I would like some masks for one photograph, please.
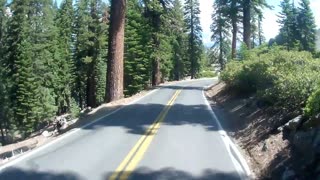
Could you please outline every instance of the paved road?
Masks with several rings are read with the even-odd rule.
[[[216,82],[217,80],[209,79],[180,82],[174,85],[163,87],[146,96],[134,104],[129,105],[93,124],[83,128],[36,153],[27,154],[24,159],[7,168],[0,170],[0,180],[56,179],[61,180],[68,179],[72,180],[87,179],[93,180],[106,179],[132,179],[136,180],[153,179],[157,180],[178,179],[184,180],[193,179],[240,179],[244,177],[241,171],[234,161],[234,157],[227,149],[222,137],[218,131],[218,127],[203,96],[203,88]]]

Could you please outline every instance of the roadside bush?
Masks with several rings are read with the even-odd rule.
[[[228,64],[227,64],[226,68],[221,74],[220,78],[232,87],[241,92],[250,93],[256,92],[262,89],[264,89],[270,86],[271,85],[273,76],[269,73],[268,69],[272,66],[272,62],[268,60],[252,59],[248,60],[240,61],[234,61]]]
[[[220,79],[228,84],[228,85],[233,86],[237,86],[236,78],[240,75],[239,74],[242,70],[243,62],[241,61],[234,61],[236,60],[228,62],[224,70],[220,75]]]
[[[204,71],[200,73],[199,74],[200,79],[201,78],[205,78],[216,77],[217,75],[215,72],[211,71]]]
[[[225,81],[231,87],[241,92],[257,93],[259,98],[281,108],[290,109],[300,109],[305,105],[307,100],[311,93],[315,91],[317,85],[320,80],[320,61],[313,59],[312,54],[307,52],[287,51],[275,47],[264,51],[255,50],[250,53],[249,59],[245,59],[242,61],[235,61],[228,63],[225,70],[221,75],[221,80]]]
[[[320,64],[318,60],[313,59],[311,54],[306,52],[294,52],[280,51],[280,52],[267,56],[271,57],[272,64],[269,68],[267,74],[272,77],[271,80],[271,86],[263,91],[262,96],[264,98],[268,101],[276,104],[285,108],[293,109],[302,107],[306,102],[307,99],[310,95],[315,89],[320,78],[319,69],[320,71]]]
[[[308,121],[304,123],[304,127],[310,128],[311,127],[319,127],[320,125],[320,88],[314,92],[308,99],[307,104],[306,102],[306,106],[304,109],[304,115],[307,119],[308,117]]]
[[[304,109],[304,115],[308,117],[311,117],[317,115],[319,112],[320,114],[320,88],[318,89],[314,92],[312,94],[308,99],[306,105],[306,107]]]
[[[70,110],[71,118],[78,118],[80,115],[80,109],[76,101],[74,100],[76,99],[71,98],[71,106]]]

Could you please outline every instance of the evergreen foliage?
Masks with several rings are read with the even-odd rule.
[[[69,113],[74,117],[78,116],[81,109],[98,106],[105,101],[106,94],[107,64],[109,17],[110,5],[101,0],[64,0],[60,2],[51,0],[28,0],[24,1],[14,0],[10,1],[0,0],[0,94],[0,124],[2,143],[7,143],[4,137],[8,134],[19,134],[25,137],[37,130],[45,123],[52,121],[54,116]],[[168,0],[144,1],[132,0],[127,3],[125,38],[125,52],[124,81],[125,95],[129,96],[149,87],[168,80],[180,80],[189,74],[192,68],[199,71],[203,48],[201,40],[198,1],[192,17],[193,25],[185,23],[184,10],[179,0]],[[196,63],[190,61],[190,32],[192,28],[194,32],[193,58]]]
[[[110,4],[102,0],[63,0],[59,5],[57,1],[49,0],[0,0],[0,129],[2,143],[6,143],[5,135],[17,132],[24,138],[39,129],[44,123],[51,122],[54,116],[69,113],[75,117],[79,115],[79,111],[89,107],[96,107],[105,101],[106,93],[112,87],[107,85],[107,62],[108,45],[109,21]],[[302,91],[298,98],[290,101],[296,108],[301,100],[308,97],[314,85],[306,86],[307,78],[318,78],[317,73],[309,71],[304,72],[303,67],[299,64],[304,64],[309,68],[317,69],[311,55],[305,52],[297,52],[273,51],[262,45],[264,41],[261,23],[263,17],[262,8],[269,8],[265,0],[214,0],[214,11],[212,15],[213,23],[211,27],[213,46],[209,52],[205,52],[201,34],[199,0],[186,0],[183,7],[180,0],[127,0],[124,43],[124,68],[119,70],[124,70],[124,95],[129,96],[139,92],[151,86],[155,86],[168,80],[180,80],[188,76],[195,78],[203,76],[214,76],[209,67],[213,61],[207,58],[217,59],[223,69],[229,58],[245,61],[243,62],[232,62],[226,66],[228,70],[224,74],[225,79],[237,83],[253,82],[255,90],[262,84],[256,83],[257,78],[269,81],[269,77],[279,76],[272,80],[274,87],[264,91],[267,98],[276,98],[280,101],[285,101],[289,98],[284,92],[297,93],[297,89]],[[280,32],[275,42],[286,47],[286,50],[302,50],[312,52],[315,58],[316,27],[309,0],[301,0],[297,8],[288,0],[282,0],[281,5],[282,10],[279,16]],[[279,72],[274,72],[270,64],[278,62],[281,56],[285,57],[284,64],[293,68],[295,73],[299,73],[300,79],[296,81],[292,78],[295,74],[286,70],[285,66],[279,65]],[[243,44],[237,54],[237,42],[243,35]],[[293,56],[303,57],[304,61],[294,58],[289,59]],[[283,96],[278,98],[270,95],[277,94]],[[292,85],[281,86],[286,81]],[[263,57],[266,63],[258,62]],[[312,99],[318,99],[318,93]],[[271,52],[276,53],[271,57]]]
[[[297,19],[298,23],[299,39],[303,50],[307,51],[314,52],[316,48],[316,27],[315,20],[314,16],[310,7],[310,1],[308,0],[301,0],[300,4],[299,2],[300,7],[298,8],[298,12]]]
[[[304,50],[306,51],[315,52],[316,46],[316,29],[315,20],[312,11],[310,7],[310,0],[301,0],[298,8],[294,6],[290,0],[282,0],[280,7],[283,9],[280,13],[278,23],[280,23],[281,27],[279,35],[276,37],[275,42],[279,45],[286,46],[287,50]]]
[[[103,17],[106,6],[99,0],[79,0],[76,5],[75,16],[75,41],[74,58],[76,82],[75,89],[74,91],[81,108],[88,107],[86,106],[94,107],[103,102],[101,98],[105,95],[101,89],[106,85],[102,86],[101,82],[105,82],[105,74],[103,74],[106,69],[103,62],[106,57],[107,47],[107,25]],[[100,82],[98,87],[98,82]]]
[[[72,4],[72,0],[63,0],[59,9],[57,11],[55,20],[58,31],[58,39],[57,37],[59,52],[59,58],[57,62],[59,67],[56,72],[59,79],[57,80],[55,90],[57,95],[56,100],[56,104],[59,108],[59,112],[62,112],[66,110],[65,107],[70,108],[71,91],[75,88],[74,75],[74,65],[72,57],[73,57],[73,37],[72,39],[74,21],[73,23],[74,16],[74,12]]]
[[[218,52],[218,61],[222,69],[223,69],[226,63],[226,60],[230,51],[230,38],[229,40],[230,35],[229,30],[231,26],[229,21],[228,20],[228,14],[227,16],[228,10],[228,4],[223,0],[215,0],[214,5],[214,9],[216,10],[212,15],[213,24],[211,26],[212,36],[211,38],[214,43],[212,47],[212,49],[213,49]]]
[[[143,7],[139,5],[137,0],[129,1],[128,2],[126,27],[125,32],[125,72],[124,76],[125,82],[125,95],[131,95],[136,93],[142,90],[147,87],[150,79],[150,74],[149,70],[150,64],[150,53],[151,47],[149,39],[151,35],[150,32],[150,28],[146,22],[146,20],[143,16]]]
[[[179,0],[175,0],[173,3],[172,16],[170,20],[172,21],[171,29],[172,31],[172,51],[173,49],[172,55],[173,67],[171,71],[171,79],[175,80],[179,80],[184,77],[188,74],[188,69],[187,67],[191,65],[188,60],[188,43],[187,45],[188,39],[188,35],[184,32],[186,32],[186,25],[184,21],[184,14],[182,6]]]
[[[184,8],[185,16],[185,20],[187,28],[189,43],[188,53],[191,64],[190,72],[191,78],[195,78],[197,73],[199,73],[201,56],[204,53],[202,47],[202,29],[200,23],[200,17],[199,17],[201,12],[199,6],[199,1],[197,0],[186,0],[185,3]]]

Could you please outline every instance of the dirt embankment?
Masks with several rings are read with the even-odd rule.
[[[220,120],[225,130],[240,147],[243,151],[251,170],[254,174],[253,178],[258,179],[314,179],[320,170],[319,162],[316,154],[311,146],[314,141],[307,142],[306,138],[310,139],[320,137],[318,133],[294,131],[287,132],[283,130],[284,124],[297,116],[296,112],[292,112],[277,110],[262,103],[257,100],[254,95],[248,95],[238,94],[228,88],[225,84],[221,82],[207,91],[207,96],[211,101],[212,106]]]

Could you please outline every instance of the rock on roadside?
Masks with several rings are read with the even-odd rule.
[[[52,132],[44,131],[42,134],[42,136],[47,137],[45,138],[50,137],[52,136]]]

